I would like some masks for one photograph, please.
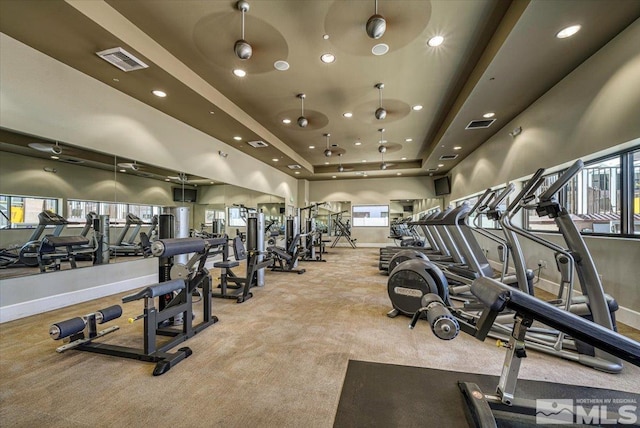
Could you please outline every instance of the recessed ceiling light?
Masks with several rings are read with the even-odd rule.
[[[237,141],[241,141],[242,139],[242,137],[238,136],[234,136],[233,139]]]
[[[423,106],[421,105],[415,105],[411,108],[415,111],[419,111],[422,110]]]
[[[444,41],[444,37],[440,36],[435,36],[430,39],[427,42],[429,46],[434,47],[440,46],[443,42]]]
[[[331,177],[334,179],[337,177],[334,175]]]
[[[329,162],[327,161],[323,163],[326,165],[329,165]]]
[[[291,123],[291,119],[286,118],[282,120],[282,123],[286,124],[290,124]]]
[[[272,161],[276,162],[280,160],[277,158],[272,158]]]
[[[330,53],[325,53],[321,55],[321,60],[323,63],[327,63],[327,64],[335,62],[335,58],[336,59],[334,55]]]
[[[56,160],[59,159],[59,156],[56,156],[54,155],[49,158]]]
[[[368,161],[363,159],[362,162],[365,163]]]
[[[491,118],[495,116],[495,113],[493,112],[490,112],[483,114],[483,117],[486,118]]]
[[[117,78],[113,78],[114,83],[115,82],[119,82],[120,80]]]
[[[300,171],[295,171],[294,174],[300,174]]]
[[[453,150],[460,150],[463,148],[460,146],[457,146],[453,147]]]
[[[401,160],[406,160],[407,158],[406,157],[402,157]]]
[[[279,60],[274,62],[274,68],[279,71],[284,71],[288,70],[290,66],[288,62],[283,60]]]
[[[331,37],[327,34],[324,34],[323,37],[324,40],[327,40]]]
[[[438,164],[438,167],[444,167],[444,164]]]
[[[213,111],[209,111],[209,114],[213,115],[216,113]]]
[[[401,176],[403,174],[399,172],[395,174],[398,176]]]
[[[343,113],[343,116],[346,118],[351,118],[353,115],[354,114],[350,112],[347,112]]]
[[[315,146],[313,145],[311,145],[307,148],[311,149],[315,149]]]
[[[124,173],[126,173],[126,170],[124,169],[120,169],[119,172]]]
[[[214,184],[216,182],[212,181],[211,180],[210,184]]]
[[[247,72],[241,69],[234,69],[233,72],[234,75],[238,77],[245,77]]]
[[[361,141],[357,141],[353,144],[356,146],[360,146],[362,143]]]
[[[378,44],[377,44],[372,47],[372,54],[378,56],[384,55],[389,51],[389,47],[387,44],[382,43]]]
[[[167,95],[164,91],[160,90],[153,90],[152,92],[155,96],[160,97],[162,98],[167,96]]]
[[[405,142],[411,142],[414,140],[411,138],[407,138],[406,137]]]
[[[574,35],[581,29],[581,25],[574,25],[567,27],[559,31],[556,35],[557,38],[562,39],[570,37]]]
[[[169,182],[170,180],[171,179],[167,178],[163,181],[165,181]]]

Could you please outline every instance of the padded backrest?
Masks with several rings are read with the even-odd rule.
[[[233,244],[234,258],[237,260],[243,260],[247,258],[246,250],[245,249],[244,245],[240,236],[236,236],[233,240]]]

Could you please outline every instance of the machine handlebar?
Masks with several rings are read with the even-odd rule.
[[[560,176],[549,189],[546,190],[540,197],[540,201],[548,201],[573,178],[576,174],[582,170],[584,166],[583,161],[579,159]]]

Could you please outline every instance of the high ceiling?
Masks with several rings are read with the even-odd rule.
[[[0,0],[0,31],[295,177],[308,179],[351,178],[358,174],[372,177],[444,174],[640,16],[640,1],[628,0],[472,0],[378,0],[378,11],[387,21],[386,33],[378,40],[368,37],[364,26],[376,7],[374,0],[249,0],[249,9],[245,14],[245,40],[252,45],[252,58],[243,61],[234,54],[234,43],[241,38],[242,14],[235,1],[219,0]],[[150,67],[125,73],[97,56],[96,52],[120,46]],[[489,112],[495,112],[495,122],[488,128],[467,130],[466,126]],[[576,24],[583,26],[580,32],[567,39],[555,38],[559,29]],[[302,113],[301,99],[296,96],[303,93],[307,127],[300,128],[295,122]],[[382,43],[390,49],[385,55],[374,55],[371,48]],[[443,36],[443,44],[433,48],[426,43],[434,36]],[[285,72],[274,69],[275,61],[286,61],[290,66]],[[377,120],[374,113],[381,105],[387,112],[386,118]],[[327,64],[320,60],[324,53],[334,54],[335,62]],[[169,95],[160,99],[150,92],[159,88]],[[254,148],[248,141],[264,141],[268,147]],[[381,144],[387,148],[383,158],[388,168],[382,170]],[[233,69],[244,69],[246,77],[235,77]],[[441,160],[441,156],[456,156],[453,160]],[[323,154],[328,145],[333,156]],[[384,83],[382,92],[374,85]]]

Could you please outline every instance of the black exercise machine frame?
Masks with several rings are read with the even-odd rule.
[[[514,397],[518,374],[522,358],[526,358],[525,337],[528,328],[537,321],[564,333],[635,365],[640,367],[640,343],[579,316],[563,310],[491,278],[483,277],[472,282],[471,291],[485,307],[480,319],[465,321],[457,308],[447,307],[437,294],[428,294],[422,297],[422,308],[415,313],[409,326],[413,329],[418,320],[425,314],[433,332],[439,339],[448,340],[455,338],[460,330],[482,341],[486,338],[498,314],[508,309],[515,312],[513,329],[508,343],[504,345],[507,349],[502,372],[495,394],[484,394],[476,384],[465,382],[458,383],[467,403],[467,412],[471,425],[481,427],[496,427],[494,412],[506,412],[523,416],[523,419],[535,420],[536,410],[535,400]]]
[[[121,307],[117,305],[92,313],[53,324],[48,332],[54,340],[65,339],[68,343],[55,349],[60,353],[70,349],[157,363],[153,371],[154,376],[162,375],[175,365],[192,354],[191,348],[183,347],[172,353],[168,351],[218,321],[217,317],[212,315],[212,285],[211,278],[205,264],[211,248],[227,244],[227,237],[214,239],[186,238],[159,240],[155,242],[152,251],[157,257],[170,257],[180,254],[195,253],[185,268],[179,271],[185,273],[185,277],[171,280],[148,286],[136,293],[121,298],[123,303],[144,299],[144,313],[129,319],[130,323],[143,318],[143,348],[137,348],[94,342],[94,340],[118,330],[119,326],[113,326],[98,332],[97,325],[120,317],[122,313]],[[203,296],[202,321],[194,326],[193,319],[193,291],[201,287]],[[155,298],[168,295],[175,295],[162,309],[156,309]],[[183,322],[180,328],[167,327],[168,321],[181,314]],[[160,335],[171,339],[160,345],[157,340]]]

